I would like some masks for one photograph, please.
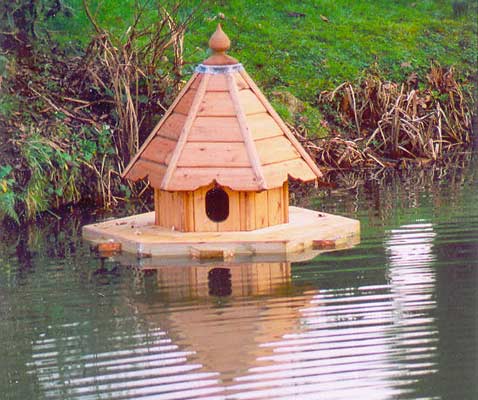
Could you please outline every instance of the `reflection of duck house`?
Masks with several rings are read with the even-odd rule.
[[[231,296],[235,297],[271,295],[287,288],[291,281],[291,262],[276,262],[270,263],[217,264],[201,265],[173,265],[148,268],[144,271],[155,271],[157,285],[161,288],[160,292],[175,300],[186,298],[203,298],[211,296]]]
[[[256,359],[262,355],[269,355],[270,350],[258,345],[279,339],[285,334],[294,332],[300,329],[300,310],[308,303],[309,295],[289,300],[281,296],[282,301],[277,301],[277,295],[286,295],[292,287],[291,266],[289,262],[275,263],[253,263],[202,265],[160,266],[156,268],[150,267],[156,271],[156,281],[158,286],[148,297],[148,302],[134,301],[134,305],[147,320],[150,326],[158,325],[168,332],[174,343],[184,349],[194,351],[194,362],[201,364],[206,371],[220,372],[221,381],[229,383],[236,375],[246,373],[247,369],[258,364]],[[166,307],[159,313],[154,311],[159,303],[163,305],[165,301],[173,301],[175,305],[188,303],[193,298],[202,300],[195,306]]]
[[[315,239],[332,239],[357,233],[359,229],[358,221],[327,215],[320,221],[317,213],[302,209],[289,207],[288,177],[305,181],[313,181],[323,176],[317,166],[275,111],[239,62],[224,53],[231,43],[219,26],[209,43],[214,54],[198,66],[195,73],[124,171],[123,176],[132,180],[147,178],[154,189],[155,212],[125,219],[116,223],[109,222],[86,227],[84,233],[87,238],[98,241],[113,239],[124,243],[123,249],[133,251],[140,249],[153,254],[187,254],[194,245],[212,244],[217,248],[234,252],[244,252],[244,247],[225,246],[220,243],[248,242],[249,253],[268,252],[284,252],[305,248]],[[333,237],[325,233],[324,227],[335,226]],[[297,246],[287,246],[288,242],[296,238],[301,243]],[[137,237],[133,237],[130,226],[140,229]],[[269,227],[267,233],[257,231]],[[173,246],[178,243],[189,244],[185,246]]]

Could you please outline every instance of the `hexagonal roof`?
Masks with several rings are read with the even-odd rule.
[[[214,54],[197,67],[194,74],[124,171],[122,176],[132,180],[148,178],[154,188],[171,191],[191,191],[214,182],[234,190],[257,191],[280,187],[289,177],[305,181],[314,180],[323,176],[316,164],[288,128],[244,69],[242,65],[225,53],[231,43],[219,25],[209,43]]]

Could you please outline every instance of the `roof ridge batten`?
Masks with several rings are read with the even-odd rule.
[[[121,175],[122,178],[125,178],[128,173],[133,166],[142,154],[151,141],[152,141],[162,126],[171,114],[173,113],[176,106],[199,75],[196,71],[191,78],[181,90],[175,99],[161,119],[156,125],[141,146],[134,157],[130,161],[125,169]]]
[[[193,123],[196,117],[201,103],[204,97],[209,79],[209,75],[205,73],[202,77],[194,99],[180,135],[164,176],[161,185],[161,190],[167,190],[172,176],[176,168],[179,158],[186,143]]]
[[[249,86],[251,91],[254,93],[270,115],[279,126],[285,135],[307,164],[318,178],[324,176],[318,167],[311,157],[305,150],[277,113],[252,79],[245,70],[241,70],[239,73]]]
[[[228,84],[229,91],[235,111],[238,122],[240,127],[240,131],[243,137],[246,148],[251,165],[259,185],[260,189],[267,189],[265,178],[263,174],[260,160],[255,146],[253,142],[244,112],[240,104],[236,81],[233,74],[226,75]]]

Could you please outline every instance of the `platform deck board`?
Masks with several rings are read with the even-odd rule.
[[[360,224],[358,220],[343,217],[291,206],[288,223],[250,231],[232,232],[179,232],[166,229],[154,225],[154,212],[147,213],[93,224],[83,227],[83,236],[85,240],[95,243],[112,242],[120,242],[124,251],[132,253],[149,254],[153,256],[163,256],[182,257],[191,255],[191,249],[223,250],[236,255],[283,254],[305,251],[312,248],[313,242],[319,240],[328,240],[335,241],[338,247],[344,242],[356,241],[360,233]]]

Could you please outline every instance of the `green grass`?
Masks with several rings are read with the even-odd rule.
[[[184,69],[187,78],[192,72],[195,66],[208,56],[208,39],[220,21],[232,41],[230,54],[240,60],[270,99],[274,92],[288,92],[302,101],[306,110],[305,127],[314,134],[322,135],[320,123],[322,115],[314,105],[321,90],[330,90],[345,81],[355,81],[371,69],[386,79],[402,82],[414,71],[423,80],[432,63],[455,67],[464,81],[476,80],[478,49],[478,31],[476,19],[477,6],[475,1],[468,0],[468,11],[459,17],[453,13],[452,1],[438,0],[409,1],[405,0],[389,1],[385,0],[367,1],[342,0],[264,1],[223,0],[206,2],[198,9],[197,17],[186,34],[184,59],[187,63]],[[49,23],[54,35],[65,47],[81,48],[86,45],[93,32],[82,6],[82,0],[64,0],[74,14],[72,18],[57,17]],[[133,21],[134,0],[124,0],[121,4],[116,0],[104,0],[100,2],[91,2],[91,8],[101,25],[119,38]],[[274,104],[283,118],[296,125],[301,116],[288,110],[288,104],[282,104],[275,98]],[[153,0],[142,0],[146,10],[145,22],[154,20],[156,16]],[[183,0],[182,14],[186,15],[198,5],[198,0]]]
[[[192,67],[207,56],[207,42],[217,23],[221,22],[232,41],[230,54],[238,58],[266,92],[285,88],[303,101],[314,102],[317,92],[327,90],[344,81],[357,79],[367,68],[378,68],[386,78],[401,81],[412,71],[425,72],[433,61],[446,66],[454,66],[466,77],[470,77],[475,73],[478,54],[476,11],[476,2],[469,0],[468,12],[461,16],[455,16],[452,7],[453,1],[436,0],[412,1],[379,1],[330,0],[314,1],[256,1],[226,0],[208,2],[200,8],[197,19],[190,28],[185,41],[185,60],[191,64],[185,70],[191,73]],[[134,2],[129,0],[122,2],[120,7],[117,1],[104,0],[96,13],[102,25],[118,34],[125,31],[131,20],[130,11]],[[56,29],[62,32],[62,40],[76,42],[87,39],[89,26],[79,0],[66,0],[71,5],[74,15],[72,19],[55,19]],[[194,2],[188,1],[182,12],[186,13],[194,7]],[[290,13],[304,14],[304,17],[292,17]],[[154,18],[155,14],[152,7],[148,18]],[[218,18],[218,13],[224,13],[225,19]],[[330,22],[324,22],[321,16],[325,16]]]

